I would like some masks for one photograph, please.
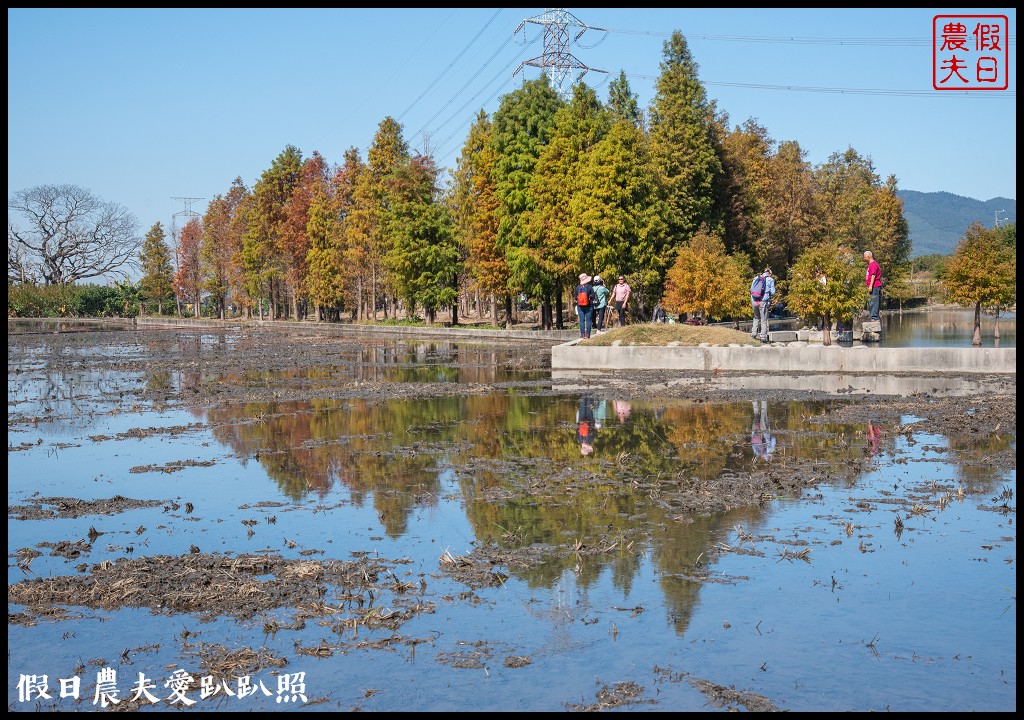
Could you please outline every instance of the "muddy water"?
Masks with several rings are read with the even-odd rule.
[[[284,369],[254,365],[225,372],[210,353],[231,354],[245,339],[192,333],[172,338],[9,344],[9,640],[8,701],[10,709],[96,710],[106,704],[145,709],[437,711],[1016,710],[1015,462],[1015,431],[998,424],[984,437],[936,433],[936,424],[916,414],[844,413],[848,399],[757,393],[755,400],[673,397],[587,383],[560,386],[535,367],[517,367],[515,349],[380,342],[339,345],[321,364]],[[209,360],[167,370],[160,360],[177,352]]]

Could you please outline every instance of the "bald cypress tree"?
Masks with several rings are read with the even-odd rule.
[[[997,230],[984,228],[980,223],[973,223],[961,238],[953,255],[946,267],[943,279],[949,298],[954,303],[975,307],[972,345],[981,346],[981,312],[983,307],[998,307],[1016,304],[1015,228],[1013,247],[1007,243],[1007,238]]]
[[[534,208],[535,202],[530,187],[538,159],[554,128],[554,115],[563,102],[551,87],[545,74],[536,79],[524,82],[522,87],[504,96],[492,122],[491,146],[495,152],[494,181],[498,199],[497,216],[497,247],[504,254],[510,268],[509,285],[513,292],[521,290],[534,299],[542,299],[545,291],[542,257],[542,238],[530,234],[526,226],[527,212]],[[511,302],[506,309],[511,312]]]
[[[642,129],[644,125],[643,115],[638,103],[636,94],[632,91],[624,71],[620,71],[620,75],[609,83],[609,89],[607,107],[614,120],[625,120],[637,127]]]
[[[455,304],[458,296],[457,278],[461,270],[459,246],[454,236],[452,220],[448,206],[438,201],[437,180],[438,168],[430,155],[417,155],[395,175],[396,188],[390,208],[387,230],[391,243],[386,259],[397,296],[404,300],[408,311],[423,307],[428,325],[432,324],[439,308]],[[453,311],[453,322],[457,316]]]
[[[366,172],[361,174],[355,188],[356,202],[364,212],[365,231],[368,236],[368,259],[371,270],[370,305],[372,314],[375,318],[378,292],[393,296],[395,289],[393,279],[389,277],[385,260],[394,242],[393,230],[388,221],[390,209],[397,200],[396,193],[400,192],[398,179],[410,162],[410,153],[399,123],[390,116],[381,121],[368,152]]]
[[[821,242],[825,235],[820,204],[822,199],[816,188],[813,169],[806,159],[806,153],[796,141],[783,141],[768,159],[766,179],[760,191],[761,196],[757,211],[758,229],[752,253],[760,265],[773,268],[777,278],[785,280],[797,259],[806,249]]]
[[[489,296],[492,326],[498,327],[497,298],[508,299],[509,291],[508,286],[509,272],[507,260],[497,247],[497,214],[498,201],[494,181],[495,151],[491,143],[492,123],[482,109],[472,124],[454,174],[454,188],[452,200],[455,232],[465,250],[466,266],[476,288]]]
[[[174,273],[170,250],[166,243],[166,234],[159,220],[151,228],[144,239],[140,255],[141,267],[143,274],[139,285],[143,300],[157,303],[158,315],[162,315],[162,303],[172,296]]]
[[[582,175],[588,153],[607,133],[610,126],[609,116],[592,89],[581,83],[574,86],[572,100],[556,112],[550,139],[540,154],[530,186],[534,204],[525,214],[525,226],[530,237],[538,239],[539,252],[536,259],[539,289],[544,299],[542,325],[547,330],[550,326],[552,298],[556,303],[556,326],[563,327],[561,298],[564,291],[573,287],[580,272],[594,272],[592,243],[579,222],[582,208],[580,202],[586,189]]]
[[[669,210],[669,233],[675,243],[686,241],[704,223],[713,231],[720,232],[715,216],[715,193],[723,170],[715,144],[712,107],[698,76],[698,66],[691,54],[684,36],[678,30],[664,43],[661,73],[656,82],[656,94],[650,106],[649,117],[652,152],[667,184]]]
[[[903,203],[899,196],[895,177],[891,176],[883,183],[871,160],[850,147],[846,151],[833,153],[826,162],[815,168],[814,175],[817,184],[824,229],[829,238],[843,241],[858,254],[870,249],[882,267],[886,285],[895,289],[909,272],[909,256],[911,248],[908,225],[903,214]]]
[[[253,298],[269,297],[271,318],[277,319],[279,311],[279,298],[286,267],[282,237],[283,225],[286,218],[286,207],[299,176],[302,163],[301,151],[289,144],[278,156],[254,186],[246,230],[243,237],[242,256],[247,289]],[[259,312],[262,318],[262,301]]]
[[[334,209],[340,224],[340,237],[338,243],[339,256],[336,260],[339,264],[344,305],[353,312],[356,320],[364,320],[369,314],[370,303],[369,298],[372,285],[371,250],[372,208],[361,189],[366,185],[367,166],[362,160],[357,148],[351,147],[345,151],[343,164],[337,169],[333,182]]]
[[[667,231],[667,209],[664,184],[652,157],[647,136],[627,120],[619,120],[593,149],[588,152],[580,176],[580,190],[572,200],[570,213],[579,229],[579,244],[572,249],[578,253],[580,264],[585,257],[589,262],[584,268],[611,278],[626,274],[633,289],[633,301],[643,317],[660,298],[666,269],[672,262],[674,250]]]
[[[332,315],[342,309],[341,236],[340,221],[335,211],[335,204],[326,186],[313,186],[306,230],[309,243],[306,259],[308,273],[305,279],[305,290],[314,308],[314,321],[320,321],[322,310],[326,310]]]

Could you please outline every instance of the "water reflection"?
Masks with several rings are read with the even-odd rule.
[[[583,395],[580,399],[576,417],[577,428],[576,437],[580,447],[581,455],[586,456],[593,452],[595,439],[600,426],[595,417],[593,399],[587,395]]]
[[[858,374],[838,373],[760,373],[754,374],[724,373],[710,376],[681,377],[650,386],[655,390],[661,387],[694,387],[703,390],[779,390],[815,392],[838,396],[861,395],[885,395],[902,396],[927,395],[939,397],[953,397],[977,394],[983,378],[972,375],[961,377],[933,375]],[[583,387],[582,380],[587,379],[586,387],[603,386],[614,388],[619,384],[616,374],[598,371],[552,370],[553,387],[563,392],[579,391]]]
[[[751,432],[751,444],[755,456],[767,462],[771,460],[776,447],[776,440],[770,429],[768,413],[768,400],[753,400],[754,417]]]
[[[882,336],[879,346],[884,347],[972,347],[974,324],[974,310],[956,309],[938,310],[920,310],[886,313],[882,315]],[[999,318],[983,313],[981,321],[982,347],[1015,348],[1015,313],[1003,313]]]
[[[119,319],[107,318],[102,320],[85,318],[81,319],[53,318],[8,318],[8,335],[25,335],[45,333],[52,334],[122,330],[136,330],[135,323],[130,319]]]
[[[866,424],[866,434],[870,456],[874,457],[878,455],[881,438],[881,429],[879,425],[873,421],[868,421]]]
[[[954,435],[949,438],[949,449],[958,471],[958,479],[968,492],[990,492],[1006,471],[999,468],[1009,465],[1016,465],[1016,450],[1015,433],[997,432],[983,439],[975,437],[970,438],[960,435]],[[965,416],[965,422],[970,422],[970,408]],[[1004,462],[996,462],[999,456],[1003,458]]]
[[[851,428],[822,424],[817,418],[828,410],[827,403],[783,402],[773,404],[769,422],[767,401],[755,402],[753,426],[750,403],[650,402],[611,400],[586,394],[574,397],[520,396],[502,393],[416,400],[333,400],[247,403],[202,410],[217,439],[245,461],[258,461],[285,493],[298,499],[308,493],[323,495],[339,486],[349,489],[356,504],[370,496],[395,533],[405,524],[399,516],[440,493],[439,474],[447,470],[472,479],[474,499],[511,480],[543,482],[553,496],[572,492],[559,469],[582,455],[598,463],[592,472],[604,473],[608,463],[628,465],[631,474],[661,482],[689,474],[707,480],[750,471],[758,460],[794,461],[845,453],[852,461],[863,453],[850,445]],[[396,505],[388,505],[396,492],[406,497]],[[562,436],[568,415],[572,430]],[[529,541],[551,541],[534,534]],[[566,442],[551,442],[560,435]]]

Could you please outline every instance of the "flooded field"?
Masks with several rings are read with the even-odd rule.
[[[551,377],[547,342],[490,345],[247,330],[186,330],[8,334],[8,705],[10,710],[371,711],[1014,711],[1016,707],[1016,498],[1015,377],[843,378],[624,374]]]

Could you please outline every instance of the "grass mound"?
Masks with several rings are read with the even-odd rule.
[[[763,344],[745,332],[726,327],[712,325],[698,326],[683,324],[655,323],[640,323],[612,329],[600,335],[592,335],[590,339],[581,340],[579,344],[589,346],[610,346],[618,341],[618,345],[659,346],[667,346],[674,343],[680,346],[698,346],[703,343],[715,346],[723,346],[733,344],[756,346]]]

